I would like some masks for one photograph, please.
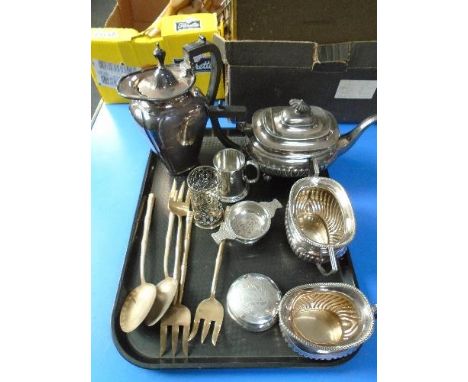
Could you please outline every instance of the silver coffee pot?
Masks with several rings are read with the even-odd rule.
[[[165,65],[165,51],[158,45],[153,54],[159,62],[158,66],[132,73],[123,77],[120,81],[117,88],[119,94],[125,98],[130,99],[130,110],[133,117],[143,128],[153,148],[172,175],[182,174],[197,166],[205,127],[208,118],[207,106],[212,105],[215,99],[221,76],[222,62],[219,50],[214,44],[208,43],[203,36],[198,41],[184,46],[185,60],[169,65]],[[195,78],[196,60],[208,53],[210,56],[211,68],[210,73],[209,88],[205,97],[195,86]]]

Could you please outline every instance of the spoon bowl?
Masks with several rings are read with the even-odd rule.
[[[120,326],[123,332],[128,333],[136,329],[145,319],[150,311],[154,301],[157,296],[157,290],[155,285],[150,283],[139,284],[137,288],[133,289],[127,297],[122,307],[120,317]]]
[[[327,226],[323,218],[317,214],[305,214],[298,217],[297,221],[300,228],[306,237],[312,240],[321,244],[329,244],[329,234]]]
[[[166,313],[175,297],[177,291],[178,285],[177,280],[171,277],[167,277],[158,283],[156,287],[157,289],[157,293],[155,297],[153,305],[147,314],[145,321],[146,325],[151,326],[155,325],[162,317]]]

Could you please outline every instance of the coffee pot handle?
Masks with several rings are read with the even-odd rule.
[[[214,134],[225,147],[230,148],[236,149],[242,151],[242,147],[231,140],[227,136],[223,130],[222,130],[218,120],[218,118],[226,118],[236,120],[236,122],[244,121],[247,113],[247,108],[244,106],[229,106],[218,105],[214,106],[208,106],[208,113],[210,120],[212,124]]]
[[[195,63],[194,58],[205,53],[210,53],[211,68],[209,84],[208,90],[206,96],[208,100],[208,105],[213,105],[215,100],[221,78],[222,60],[221,54],[217,46],[211,43],[207,42],[205,36],[200,36],[198,41],[184,46],[183,48],[194,73],[195,71]]]

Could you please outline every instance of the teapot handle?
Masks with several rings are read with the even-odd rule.
[[[206,96],[208,100],[208,105],[213,105],[215,100],[221,78],[222,60],[221,54],[217,46],[211,43],[207,42],[205,36],[200,36],[198,41],[184,46],[183,48],[194,73],[195,71],[195,63],[194,59],[195,57],[205,53],[210,53],[211,67],[210,77],[208,90]]]

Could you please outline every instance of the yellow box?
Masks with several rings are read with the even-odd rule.
[[[182,47],[186,44],[196,41],[201,34],[211,41],[214,33],[219,33],[216,14],[202,13],[187,15],[178,15],[163,17],[161,24],[161,37],[152,38],[137,36],[140,30],[145,29],[157,16],[166,3],[160,0],[146,0],[144,7],[148,12],[143,12],[145,19],[141,20],[134,19],[141,1],[137,0],[119,0],[116,6],[107,20],[105,28],[92,28],[91,53],[91,73],[95,84],[104,102],[109,103],[125,103],[129,101],[117,95],[116,86],[121,77],[131,72],[147,67],[157,65],[153,53],[157,43],[166,51],[166,64],[173,63],[175,59],[183,59]],[[204,60],[200,56],[200,69],[196,74],[196,85],[205,95],[208,88],[209,78],[209,60]],[[224,81],[221,80],[217,95],[218,100],[224,98]],[[154,15],[148,15],[149,11],[154,11]],[[153,7],[147,7],[150,2]],[[133,10],[128,6],[133,6]]]

